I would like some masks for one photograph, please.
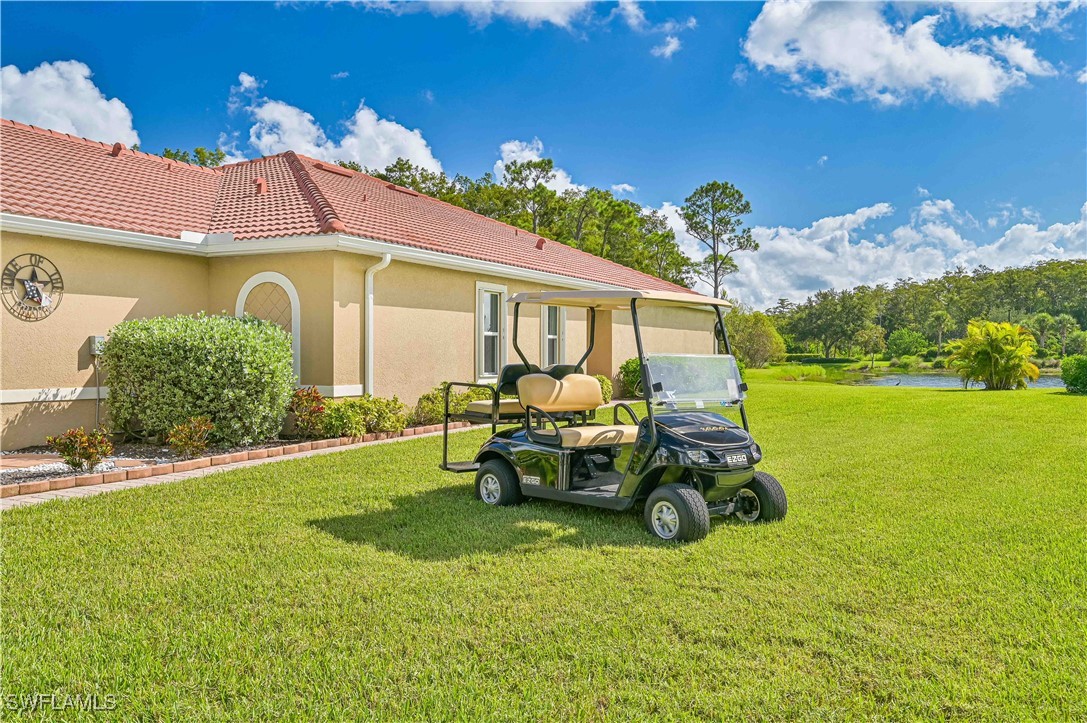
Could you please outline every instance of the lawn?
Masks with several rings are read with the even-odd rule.
[[[707,540],[684,547],[658,543],[644,531],[640,517],[538,502],[494,510],[473,499],[470,478],[439,472],[440,438],[422,439],[248,469],[190,481],[14,510],[3,514],[3,693],[113,694],[118,707],[104,717],[183,720],[300,718],[572,720],[623,719],[1084,719],[1087,706],[1087,399],[1052,390],[992,393],[781,382],[754,371],[750,404],[753,431],[765,450],[764,469],[780,477],[789,495],[789,516],[782,524],[755,526],[716,522]],[[486,435],[474,431],[453,436],[455,454],[466,458]]]

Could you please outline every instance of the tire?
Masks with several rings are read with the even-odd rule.
[[[734,513],[736,517],[745,522],[752,523],[774,522],[785,518],[787,511],[787,500],[785,492],[778,480],[768,473],[757,471],[753,480],[740,490],[737,497],[738,501],[746,503],[743,509],[739,509]]]
[[[490,505],[497,506],[507,506],[519,504],[523,500],[517,474],[508,463],[503,460],[494,459],[483,463],[477,472],[475,489],[477,498]]]
[[[690,486],[678,484],[668,484],[657,488],[650,494],[645,506],[644,517],[645,524],[649,532],[663,540],[670,541],[692,542],[703,539],[708,534],[710,527],[710,519],[707,504],[699,492]]]

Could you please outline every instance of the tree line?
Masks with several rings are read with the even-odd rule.
[[[856,350],[868,355],[886,350],[893,355],[918,354],[933,346],[941,354],[947,340],[963,336],[970,321],[981,319],[1014,323],[1027,328],[1036,339],[1039,356],[1062,356],[1087,350],[1087,276],[1087,260],[1050,260],[1023,267],[998,270],[980,266],[970,271],[959,267],[931,280],[900,279],[892,285],[859,286],[843,290],[821,290],[799,304],[783,299],[765,312],[782,336],[788,353],[812,352],[827,357],[852,355]]]

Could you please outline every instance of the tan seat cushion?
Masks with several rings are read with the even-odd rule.
[[[524,415],[525,410],[518,400],[514,399],[499,399],[499,414],[504,416],[509,415]],[[492,411],[492,402],[484,400],[470,402],[467,406],[466,411],[470,413],[484,414],[490,415]]]
[[[573,448],[616,445],[621,444],[631,444],[635,442],[639,427],[635,425],[592,425],[588,426],[559,428],[562,448]],[[545,430],[534,430],[537,434],[554,436],[554,430],[549,428]]]
[[[580,374],[570,374],[559,381],[546,374],[528,374],[516,380],[520,403],[525,407],[532,406],[549,413],[562,412],[580,412],[594,410],[603,404],[602,392],[599,381],[591,376]]]

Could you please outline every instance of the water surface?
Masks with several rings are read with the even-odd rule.
[[[864,385],[879,386],[893,386],[939,388],[961,388],[961,382],[957,375],[946,373],[904,373],[900,374],[889,374],[868,378],[860,383]],[[1035,382],[1028,382],[1029,388],[1066,388],[1060,377],[1055,375],[1043,375]],[[984,385],[971,383],[971,388],[982,388]]]

